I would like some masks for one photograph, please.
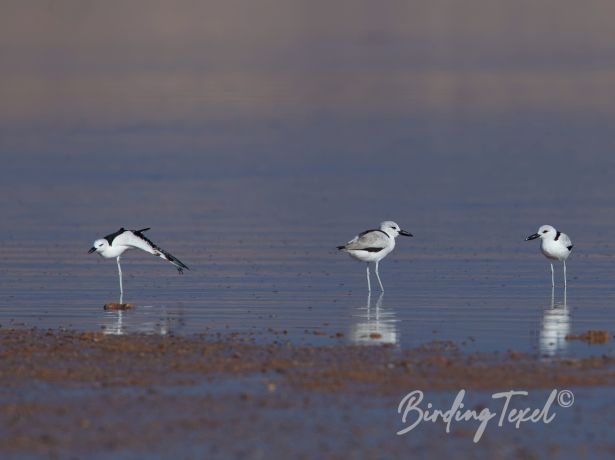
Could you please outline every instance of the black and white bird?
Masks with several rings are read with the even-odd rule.
[[[552,286],[555,286],[554,279],[554,274],[553,261],[559,261],[563,262],[564,280],[564,285],[567,286],[566,264],[566,260],[569,256],[574,246],[568,235],[557,230],[553,227],[549,225],[543,225],[538,230],[538,232],[531,235],[526,238],[526,241],[533,240],[539,238],[541,239],[541,250],[544,256],[551,261]]]
[[[120,288],[120,304],[123,304],[123,291],[122,274],[120,262],[120,258],[125,251],[132,249],[140,249],[144,251],[167,260],[174,265],[180,274],[183,274],[183,269],[189,269],[186,265],[168,252],[159,247],[142,234],[151,228],[146,228],[138,230],[127,230],[122,227],[116,232],[94,241],[93,246],[88,252],[90,254],[95,252],[105,258],[116,258],[118,268]]]
[[[371,292],[369,264],[375,262],[375,273],[382,292],[384,292],[384,288],[379,275],[379,262],[395,248],[395,238],[399,235],[412,237],[412,234],[400,228],[398,224],[392,221],[385,221],[380,224],[380,228],[365,231],[361,233],[344,245],[338,246],[337,249],[345,252],[355,259],[368,263],[366,268],[368,287],[368,291]]]

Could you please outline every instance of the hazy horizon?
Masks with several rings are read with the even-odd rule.
[[[590,119],[611,116],[615,105],[612,83],[615,79],[615,31],[611,23],[615,8],[610,2],[513,2],[480,0],[391,2],[386,8],[377,2],[202,2],[136,2],[83,3],[78,1],[4,2],[0,19],[0,52],[4,58],[0,78],[1,149],[8,153],[74,151],[100,152],[100,142],[108,143],[111,150],[184,149],[197,149],[243,138],[244,143],[275,138],[280,128],[319,123],[334,126],[342,120],[379,123],[387,119],[404,119],[440,129],[437,121],[511,119],[517,117]]]

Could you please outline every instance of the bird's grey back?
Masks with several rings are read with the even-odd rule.
[[[386,248],[390,242],[390,238],[384,231],[377,229],[375,230],[370,230],[363,232],[346,244],[345,249],[348,250],[364,250],[368,248]]]

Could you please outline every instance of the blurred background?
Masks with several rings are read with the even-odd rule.
[[[497,202],[503,210],[489,225],[520,219],[518,206],[543,206],[556,222],[580,225],[579,218],[567,220],[571,205],[594,205],[611,185],[613,136],[611,127],[615,94],[615,6],[610,2],[453,0],[381,2],[369,1],[120,1],[6,1],[0,16],[0,139],[3,158],[4,231],[15,238],[14,214],[29,207],[38,225],[95,223],[99,227],[128,219],[166,226],[166,219],[185,220],[182,203],[203,200],[203,213],[220,177],[231,180],[241,177],[236,196],[212,201],[237,213],[254,214],[257,208],[274,220],[306,224],[305,217],[347,221],[357,210],[352,202],[360,199],[358,225],[394,217],[410,227],[446,219],[442,207],[466,204],[473,199]],[[156,196],[146,199],[137,185],[182,188],[181,202]],[[52,199],[56,194],[66,212],[62,216]],[[70,206],[83,206],[76,215]],[[543,222],[533,221],[530,230]]]
[[[102,331],[107,334],[205,334],[213,341],[239,330],[229,341],[286,342],[302,345],[360,344],[410,348],[434,341],[464,352],[526,352],[547,362],[554,357],[615,356],[614,342],[592,346],[565,337],[593,329],[614,332],[615,230],[615,2],[607,0],[390,0],[223,0],[1,0],[0,13],[0,328],[33,327]],[[582,458],[612,452],[612,388],[572,388],[578,402],[554,424],[490,434],[477,450],[458,426],[449,438],[438,425],[413,437],[392,438],[399,420],[395,410],[403,388],[389,401],[361,386],[357,393],[297,395],[299,407],[263,388],[262,399],[244,398],[270,374],[228,380],[196,379],[193,384],[144,393],[115,386],[59,390],[40,382],[0,397],[10,433],[16,445],[54,449],[74,438],[89,456],[134,456],[141,448],[128,437],[171,427],[158,442],[143,448],[155,457],[201,451],[262,458],[264,452],[343,452],[340,457],[386,456],[389,452],[427,452],[512,457]],[[116,262],[86,254],[93,241],[120,228],[152,228],[147,236],[191,267],[182,277],[166,262],[135,250],[122,258],[125,300],[137,306],[129,312],[105,312],[102,306],[119,298]],[[416,236],[398,239],[396,249],[379,265],[386,293],[367,295],[364,266],[337,252],[334,247],[388,218]],[[568,264],[568,290],[564,294],[561,267],[556,267],[556,290],[551,290],[551,271],[536,242],[523,241],[545,223],[568,233],[576,246]],[[487,407],[491,396],[473,396],[469,407]],[[52,416],[40,418],[37,411],[52,399]],[[161,394],[171,396],[172,411],[157,403]],[[453,394],[428,395],[450,404]],[[180,395],[192,409],[177,412]],[[231,411],[218,404],[232,397]],[[104,406],[87,404],[97,396]],[[195,396],[208,395],[206,407]],[[29,418],[19,417],[19,403]]]
[[[502,305],[536,285],[542,291],[524,305],[542,315],[537,305],[550,305],[548,265],[536,246],[522,240],[546,222],[570,234],[577,246],[568,270],[579,302],[606,307],[611,301],[615,181],[613,114],[615,110],[615,5],[610,1],[520,0],[312,1],[42,1],[4,0],[0,11],[0,147],[2,158],[0,173],[3,305],[34,305],[43,300],[30,297],[40,290],[45,303],[65,304],[71,296],[98,306],[116,295],[115,264],[83,255],[94,239],[120,228],[153,227],[150,238],[200,272],[177,282],[172,270],[155,260],[135,256],[124,271],[137,277],[127,285],[139,300],[215,297],[227,286],[252,292],[260,285],[268,292],[288,292],[306,304],[314,300],[313,286],[331,295],[321,303],[327,309],[338,292],[359,291],[355,306],[365,305],[363,268],[334,252],[335,246],[388,218],[415,233],[415,238],[403,241],[381,270],[386,285],[424,297],[398,300],[397,305],[431,305],[441,295],[440,305],[466,307],[500,297]],[[166,290],[152,290],[160,276],[166,276]]]

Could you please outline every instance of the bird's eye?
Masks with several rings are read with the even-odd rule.
[[[543,234],[548,232],[549,231],[545,230],[542,232]]]

